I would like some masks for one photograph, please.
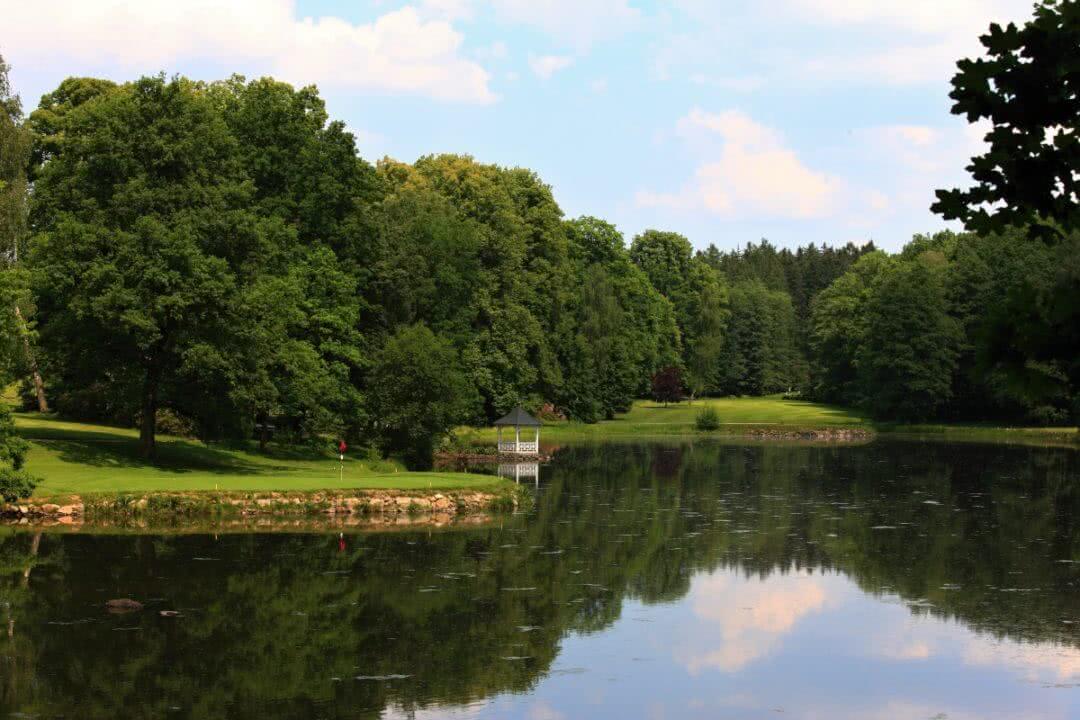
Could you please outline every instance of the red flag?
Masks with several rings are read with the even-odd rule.
[[[339,443],[338,450],[339,448],[339,453],[343,454],[345,453],[347,449],[347,445],[345,441],[341,440]]]

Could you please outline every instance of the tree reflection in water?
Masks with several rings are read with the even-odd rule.
[[[378,717],[390,708],[405,714],[430,706],[460,706],[504,693],[527,693],[548,676],[566,640],[611,630],[628,602],[656,608],[672,603],[671,654],[690,676],[709,671],[738,672],[781,648],[784,634],[848,596],[878,605],[903,601],[908,614],[960,621],[971,639],[964,660],[972,668],[993,661],[997,640],[1020,641],[1017,662],[1046,663],[1045,647],[1061,649],[1045,671],[1068,681],[1080,674],[1080,453],[1065,449],[881,441],[860,448],[697,443],[571,445],[545,467],[535,510],[480,529],[352,535],[340,553],[336,534],[131,535],[34,533],[12,528],[0,537],[1,609],[5,614],[0,711],[49,716],[194,718]],[[877,657],[918,660],[931,654],[939,623],[907,636],[878,632],[873,650]],[[142,612],[109,616],[103,602],[114,597],[134,597],[147,605]]]

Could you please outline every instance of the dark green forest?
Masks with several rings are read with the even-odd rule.
[[[410,163],[362,158],[343,124],[330,118],[315,87],[296,88],[269,78],[203,82],[157,74],[123,84],[72,76],[25,112],[0,63],[0,305],[0,371],[4,381],[21,380],[26,404],[74,418],[139,426],[147,455],[160,429],[210,440],[249,437],[272,425],[278,440],[305,441],[332,435],[422,461],[447,429],[461,423],[486,423],[517,405],[588,423],[611,417],[650,392],[651,377],[675,367],[686,396],[786,394],[863,408],[882,421],[980,420],[1059,425],[1076,421],[1080,408],[1080,231],[1075,222],[1076,133],[1058,134],[1037,167],[1012,167],[1016,151],[993,131],[989,156],[972,161],[979,194],[939,191],[942,215],[963,219],[974,231],[919,235],[894,255],[865,246],[778,248],[763,240],[729,252],[658,229],[628,239],[602,218],[565,218],[548,185],[531,170],[486,164],[466,155],[431,155]],[[1078,23],[1060,21],[1049,7],[1027,26],[984,37],[991,59],[961,62],[954,86],[955,112],[1008,124],[1045,144],[1045,127],[1075,128],[1080,102],[1068,88],[1018,120],[1012,105],[1053,78],[1077,81],[1058,44],[1036,68],[1016,66],[1016,56],[1040,52],[1041,23],[1068,37]],[[1052,180],[1013,196],[998,178],[1041,170]],[[1005,95],[971,77],[999,76]],[[1016,212],[991,215],[978,206],[997,202]],[[988,162],[1004,169],[984,179],[979,170]]]

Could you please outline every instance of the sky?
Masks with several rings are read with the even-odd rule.
[[[361,155],[373,162],[385,156],[410,162],[425,154],[448,152],[469,154],[482,162],[531,168],[550,186],[567,216],[592,215],[614,222],[628,238],[648,228],[681,231],[697,247],[735,248],[765,238],[779,246],[873,242],[886,249],[899,249],[914,234],[949,227],[929,211],[934,189],[966,184],[965,164],[981,147],[985,129],[950,114],[949,85],[957,59],[979,55],[978,37],[993,22],[1022,21],[1031,16],[1032,0],[773,0],[769,3],[716,0],[0,0],[0,52],[12,67],[11,78],[28,111],[67,75],[91,75],[122,81],[160,72],[210,80],[238,73],[318,86],[330,112],[356,135]]]

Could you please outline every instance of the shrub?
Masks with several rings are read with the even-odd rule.
[[[0,498],[6,502],[14,502],[23,498],[29,498],[36,486],[36,479],[24,470],[0,469]]]
[[[719,429],[721,423],[719,414],[715,408],[710,407],[706,407],[697,414],[695,422],[696,428],[700,431],[714,431]]]
[[[36,485],[36,480],[24,468],[25,457],[29,450],[29,443],[15,434],[14,424],[9,409],[0,403],[0,498],[7,502],[13,502],[21,498],[29,497]]]

